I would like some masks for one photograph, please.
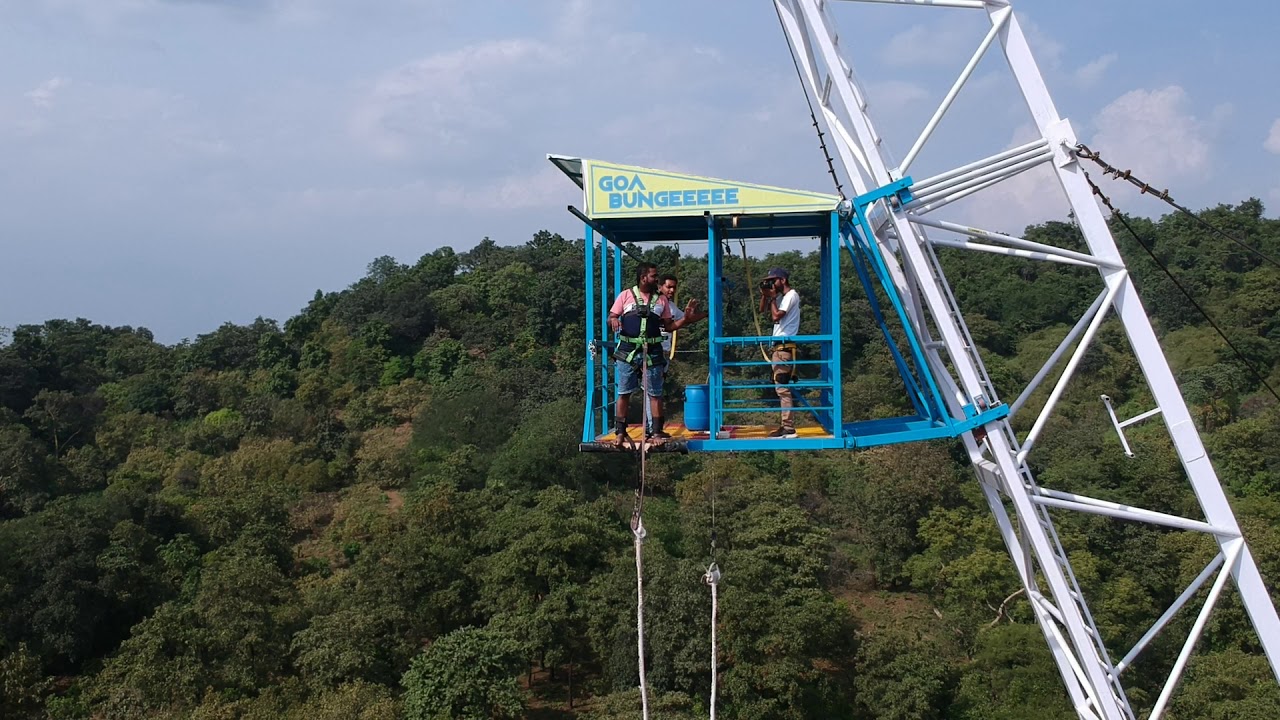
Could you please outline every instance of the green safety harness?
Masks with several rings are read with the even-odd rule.
[[[633,309],[626,314],[639,314],[639,329],[636,337],[619,334],[618,358],[628,363],[633,363],[637,354],[654,345],[661,345],[663,339],[660,333],[652,336],[649,335],[649,319],[651,315],[657,316],[656,307],[662,299],[661,292],[655,291],[650,294],[647,302],[641,302],[641,293],[637,285],[631,289],[634,303]],[[629,350],[624,347],[630,345]]]

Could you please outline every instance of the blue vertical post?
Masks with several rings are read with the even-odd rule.
[[[609,288],[609,250],[604,237],[600,235],[599,296],[600,309],[599,330],[605,350],[600,367],[598,382],[601,389],[600,416],[601,422],[597,429],[601,432],[612,426],[610,404],[613,399],[611,392],[610,375],[614,364],[608,360],[611,356],[609,349],[612,344],[612,336],[608,323],[608,313],[610,305]]]
[[[611,299],[621,292],[623,287],[623,253],[619,245],[613,245],[613,255],[614,259],[613,268],[612,291]]]
[[[905,303],[898,292],[877,244],[865,211],[870,203],[863,204],[855,202],[858,223],[868,249],[867,254],[887,296],[894,307],[901,323],[911,352],[911,356],[917,372],[922,377],[921,389],[928,391],[929,395],[926,399],[928,414],[927,419],[948,421],[949,414],[925,357],[920,343],[922,335],[912,324],[906,310]]]
[[[624,267],[623,258],[623,253],[620,244],[613,244],[613,268],[612,291],[609,297],[610,304],[622,291],[623,287],[623,271]],[[646,405],[647,401],[642,393],[641,397],[642,401],[642,407]]]
[[[825,331],[831,336],[829,361],[825,366],[830,374],[831,390],[830,402],[832,422],[831,432],[838,439],[842,437],[844,421],[842,403],[842,350],[841,287],[840,254],[841,250],[840,235],[840,219],[837,211],[832,211],[830,215],[831,223],[826,251],[829,285],[825,294],[828,302],[827,314],[829,318],[829,328]]]
[[[832,272],[831,255],[829,250],[830,238],[824,235],[820,238],[819,259],[820,264],[819,287],[820,334],[829,337],[833,335],[832,314],[833,299],[829,292]],[[824,342],[819,345],[819,355],[822,363],[819,367],[821,383],[834,383],[831,365],[833,343]],[[839,419],[834,416],[831,411],[822,411],[819,415],[820,420],[825,417],[824,427],[830,432],[835,433],[835,426],[839,424]],[[819,395],[821,406],[832,407],[833,385],[821,388]],[[834,298],[834,303],[838,303],[838,298]]]
[[[594,422],[596,405],[604,401],[598,399],[595,388],[596,380],[596,359],[590,351],[596,339],[596,310],[594,278],[596,270],[595,266],[594,249],[595,238],[593,230],[588,224],[585,228],[584,245],[585,249],[584,264],[584,273],[586,306],[586,341],[585,352],[586,356],[585,391],[586,400],[581,441],[585,443],[594,441],[597,434]],[[599,359],[604,363],[605,357]]]
[[[723,424],[723,371],[721,365],[722,346],[715,341],[722,336],[723,320],[723,305],[721,279],[723,275],[722,268],[723,258],[714,225],[712,220],[708,216],[708,276],[707,280],[708,294],[708,365],[710,437],[714,440]]]

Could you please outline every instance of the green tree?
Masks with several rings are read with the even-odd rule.
[[[391,691],[384,685],[361,682],[346,683],[335,689],[325,691],[289,711],[286,720],[397,720],[401,717],[400,704],[392,695]]]
[[[0,425],[0,517],[27,514],[39,508],[48,499],[50,482],[53,471],[52,459],[44,445],[35,439],[25,426],[18,424]]]
[[[877,720],[939,720],[945,716],[954,682],[954,670],[949,664],[942,644],[912,629],[894,627],[874,632],[864,638],[857,652],[857,673],[855,682],[858,703],[868,717]]]
[[[1265,658],[1255,654],[1247,654],[1239,650],[1229,650],[1224,652],[1200,655],[1193,658],[1179,689],[1175,691],[1168,716],[1172,720],[1266,720],[1274,718],[1280,705],[1280,690]]]
[[[213,668],[206,664],[205,653],[212,641],[211,632],[201,624],[197,614],[185,603],[169,602],[160,606],[150,617],[133,627],[129,638],[122,643],[117,653],[108,659],[90,691],[93,703],[111,718],[138,717],[162,708],[192,708],[198,703],[205,689],[214,685]]]
[[[16,648],[0,657],[0,710],[5,718],[16,720],[36,720],[43,717],[42,711],[45,697],[51,690],[51,678],[45,677],[39,658],[29,651],[25,643],[20,643]]]
[[[78,395],[70,392],[42,390],[36,396],[33,402],[24,415],[40,432],[50,444],[56,456],[75,444],[82,444],[91,438],[93,427],[104,404],[98,394]]]
[[[481,541],[495,550],[476,561],[476,571],[480,581],[480,606],[492,616],[492,624],[521,638],[529,655],[544,658],[553,665],[581,661],[582,642],[586,629],[580,596],[592,576],[603,569],[609,555],[619,545],[622,536],[601,502],[581,504],[578,496],[563,488],[554,486],[538,492],[531,507],[514,500],[493,518]]]
[[[330,614],[313,618],[310,625],[293,636],[291,647],[299,668],[310,681],[325,687],[337,687],[347,682],[356,681],[384,682],[396,678],[392,671],[401,639],[396,637],[395,630],[403,625],[398,616],[404,613],[399,607],[342,609]]]
[[[945,448],[935,443],[886,446],[861,453],[849,467],[840,469],[838,484],[832,490],[833,500],[839,508],[839,522],[853,533],[855,540],[869,549],[877,577],[882,586],[893,587],[906,577],[905,562],[923,548],[919,525],[933,509],[955,503],[955,489],[961,481]]]
[[[524,696],[517,682],[523,663],[518,643],[504,634],[483,628],[465,627],[439,638],[414,660],[401,681],[405,689],[404,708],[407,720],[484,720],[521,717],[524,707]]]
[[[1002,625],[983,631],[978,637],[978,646],[971,666],[965,670],[957,692],[953,714],[957,720],[1012,720],[1033,717],[1043,720],[1074,720],[1077,716],[1070,706],[1060,675],[1038,628],[1030,625]]]
[[[285,667],[289,638],[293,629],[295,607],[291,601],[294,590],[282,573],[275,559],[241,546],[232,545],[215,551],[207,556],[198,591],[192,606],[205,635],[206,662],[221,686],[250,692]]]
[[[566,457],[564,449],[575,445],[581,437],[581,404],[575,399],[559,399],[532,410],[498,452],[488,473],[490,486],[537,490],[552,485],[558,485],[593,497],[610,477],[616,477],[625,471],[615,459],[580,453]]]
[[[594,705],[580,716],[585,720],[630,720],[636,717],[642,706],[638,688],[614,693],[599,698]],[[649,706],[653,716],[665,720],[699,720],[707,715],[701,712],[693,698],[680,693],[653,691],[649,701]]]

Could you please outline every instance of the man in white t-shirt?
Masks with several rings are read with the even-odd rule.
[[[671,307],[672,318],[675,322],[673,326],[676,330],[709,317],[706,312],[696,310],[696,301],[690,301],[689,306],[694,309],[687,314],[675,305],[675,295],[678,288],[678,280],[674,274],[663,274],[659,280],[659,290],[668,300]],[[662,332],[662,345],[664,354],[670,358],[672,346],[672,333],[664,328]],[[668,362],[668,370],[671,363]]]
[[[799,334],[800,318],[800,299],[796,290],[789,285],[789,273],[784,268],[776,267],[770,269],[761,283],[760,313],[767,311],[774,323],[772,335],[775,339],[771,358],[773,379],[781,410],[781,426],[769,435],[770,438],[796,438],[797,434],[792,419],[794,403],[792,392],[788,386],[792,379],[796,345],[789,339]]]

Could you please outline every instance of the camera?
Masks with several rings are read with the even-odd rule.
[[[759,287],[763,291],[769,291],[775,289],[776,279],[772,278],[768,278],[760,281]]]

